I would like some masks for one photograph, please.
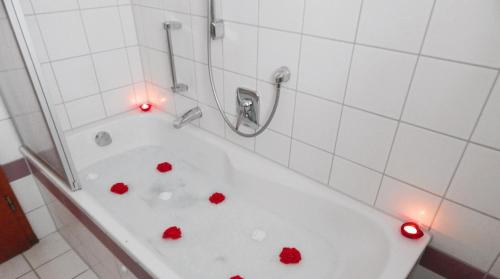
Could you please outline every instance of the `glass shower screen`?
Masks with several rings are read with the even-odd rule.
[[[26,36],[24,23],[19,16],[20,8],[14,1],[6,0],[0,2],[0,95],[12,119],[22,144],[40,160],[44,162],[54,173],[67,182],[74,191],[79,188],[75,178],[72,163],[66,150],[62,133],[50,109],[51,102],[43,91],[38,74],[40,70],[33,51],[30,47],[30,38]]]

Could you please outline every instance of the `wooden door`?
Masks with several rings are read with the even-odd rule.
[[[2,170],[0,168],[0,263],[1,263],[27,250],[38,242],[38,241],[19,204]]]

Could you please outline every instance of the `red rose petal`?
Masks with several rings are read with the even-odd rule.
[[[157,170],[162,173],[164,173],[168,172],[172,170],[172,166],[171,164],[167,162],[164,162],[157,165]]]
[[[300,251],[295,248],[291,248],[285,247],[282,251],[279,256],[280,257],[280,261],[285,264],[296,264],[300,262],[301,260],[301,255]]]
[[[216,192],[217,193],[212,194],[209,199],[210,202],[214,204],[218,204],[224,201],[225,199],[225,198],[224,194]]]
[[[237,275],[230,277],[230,279],[244,279],[244,278],[238,275]]]
[[[182,236],[182,234],[181,229],[175,226],[174,226],[165,230],[165,231],[163,234],[163,239],[171,239],[176,240],[181,238]]]
[[[129,189],[127,185],[121,182],[118,183],[114,184],[110,189],[110,191],[116,194],[122,195],[123,194],[129,191],[127,190]]]

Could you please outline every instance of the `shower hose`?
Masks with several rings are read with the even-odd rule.
[[[281,82],[277,78],[275,81],[275,85],[276,91],[274,104],[271,112],[265,124],[258,129],[252,133],[246,133],[239,131],[237,127],[233,125],[226,115],[220,101],[218,97],[213,75],[212,56],[212,48],[211,25],[213,20],[212,9],[213,9],[212,5],[213,1],[209,0],[207,22],[207,41],[208,63],[208,70],[212,93],[214,97],[217,107],[223,119],[227,125],[232,131],[241,136],[249,138],[258,136],[266,130],[270,124],[274,117],[276,112],[280,97],[281,89]],[[245,117],[241,115],[237,117]]]

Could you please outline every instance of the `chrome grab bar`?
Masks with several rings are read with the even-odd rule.
[[[168,21],[164,23],[164,28],[166,31],[167,37],[168,51],[170,59],[170,66],[173,83],[173,85],[171,88],[174,93],[183,92],[188,91],[189,88],[187,84],[178,83],[176,71],[175,60],[173,48],[171,31],[176,30],[182,28],[182,24],[181,22],[173,21]]]

